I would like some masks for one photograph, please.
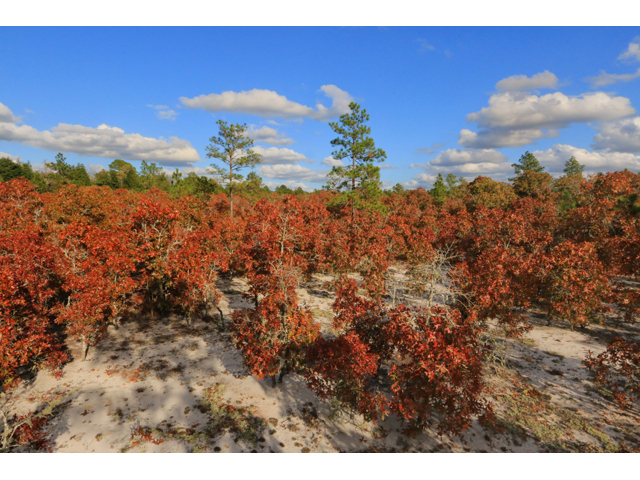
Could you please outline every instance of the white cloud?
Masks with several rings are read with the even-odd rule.
[[[640,67],[635,73],[627,74],[611,74],[607,73],[602,69],[600,75],[592,77],[587,78],[586,80],[591,83],[592,88],[595,88],[612,84],[620,82],[628,82],[636,78],[640,77]]]
[[[293,190],[298,188],[302,188],[303,190],[309,192],[314,190],[307,185],[301,182],[289,180],[285,180],[280,182],[274,181],[264,181],[263,183],[271,189],[274,190],[283,184],[289,188]]]
[[[250,125],[246,132],[246,136],[254,140],[254,141],[266,143],[272,145],[282,146],[289,145],[296,142],[294,140],[285,136],[285,134],[279,133],[276,129],[265,126],[256,129],[254,125]]]
[[[431,175],[422,173],[419,174],[411,180],[402,182],[401,183],[405,188],[410,189],[414,189],[420,187],[427,189],[431,189],[437,178],[437,175]]]
[[[312,161],[302,154],[290,149],[273,147],[265,148],[260,146],[256,146],[251,149],[256,153],[262,156],[261,164],[266,165],[291,164],[301,161],[307,163],[313,163],[313,159]]]
[[[497,148],[511,146],[521,146],[532,143],[538,139],[558,136],[557,129],[566,128],[568,124],[617,120],[635,114],[636,110],[632,107],[628,98],[611,96],[603,92],[588,93],[575,97],[569,97],[559,92],[540,96],[517,92],[508,92],[491,95],[488,106],[467,115],[467,122],[476,122],[481,129],[478,133],[465,129],[460,132],[459,145],[471,148]]]
[[[203,176],[210,175],[210,174],[207,170],[207,169],[200,167],[185,167],[181,169],[181,173],[182,172],[184,177],[185,177],[190,173],[194,173],[199,176]]]
[[[436,152],[437,151],[430,148],[425,148],[427,147],[418,149],[417,150],[416,152],[420,154],[432,154]]]
[[[465,164],[484,164],[488,163],[493,164],[498,164],[506,162],[507,158],[501,153],[495,150],[490,149],[476,150],[447,149],[439,154],[437,157],[429,162],[430,165],[439,166],[457,166]]]
[[[17,162],[21,161],[21,157],[3,152],[0,152],[0,158],[7,158],[15,162]]]
[[[474,149],[464,150],[456,148],[443,151],[435,158],[429,162],[421,164],[412,163],[411,167],[424,169],[434,178],[437,173],[441,173],[445,175],[452,173],[457,176],[469,178],[474,178],[480,175],[489,175],[493,177],[497,176],[501,178],[505,174],[511,170],[511,165],[506,157],[501,153],[492,149]]]
[[[175,120],[175,117],[179,114],[175,111],[170,109],[171,110],[168,110],[158,111],[156,115],[159,119],[168,120]]]
[[[477,133],[467,129],[460,130],[458,145],[476,149],[496,148],[503,147],[520,147],[532,143],[536,140],[544,138],[556,138],[559,133],[556,129],[544,131],[534,129],[526,130],[520,130],[500,129],[496,128],[494,129],[482,130]]]
[[[179,113],[169,108],[169,106],[163,105],[152,105],[150,104],[146,106],[157,110],[156,114],[157,118],[164,120],[174,120]]]
[[[621,60],[640,61],[640,37],[629,43],[627,50],[621,54],[617,59]]]
[[[525,75],[516,75],[503,79],[496,84],[496,89],[501,92],[526,91],[534,89],[547,88],[556,88],[558,81],[557,76],[547,70],[546,71],[533,75],[532,77],[528,77]]]
[[[569,97],[559,92],[541,96],[522,94],[504,93],[492,95],[489,101],[489,107],[484,107],[480,111],[467,115],[467,122],[475,122],[482,128],[502,127],[514,129],[540,129],[564,127],[570,123],[583,122],[616,120],[636,113],[635,109],[630,105],[630,99],[623,97],[613,97],[603,92],[588,93],[575,97]]]
[[[436,49],[435,47],[430,44],[427,40],[422,38],[418,38],[417,40],[416,38],[416,42],[420,44],[420,50],[421,52],[430,51],[435,51]]]
[[[444,173],[453,173],[458,176],[471,177],[475,177],[482,174],[483,176],[501,174],[512,170],[509,163],[498,164],[487,162],[489,163],[471,163],[459,165],[454,168],[440,169]]]
[[[472,177],[479,175],[501,174],[511,170],[510,164],[506,156],[496,150],[490,149],[471,149],[467,150],[457,149],[447,149],[439,154],[436,158],[425,164],[411,164],[411,167],[424,169],[433,174],[441,173],[445,174],[452,173],[459,176]]]
[[[0,123],[19,123],[20,119],[14,115],[10,109],[5,105],[1,103],[0,104]]]
[[[259,167],[259,172],[260,176],[269,178],[269,179],[290,180],[315,183],[324,183],[326,180],[326,175],[329,171],[319,170],[312,170],[300,165],[263,165]]]
[[[321,163],[322,165],[326,165],[330,167],[339,166],[345,166],[345,164],[342,160],[336,159],[331,156],[328,156],[323,159]]]
[[[229,112],[251,114],[266,117],[279,117],[287,119],[310,118],[319,121],[324,121],[349,112],[349,104],[352,100],[351,95],[334,85],[324,85],[319,89],[329,98],[333,100],[330,108],[318,103],[315,109],[289,100],[284,96],[270,90],[258,89],[238,92],[228,91],[218,94],[201,95],[193,98],[180,97],[180,101],[188,108],[197,108],[212,112],[224,111]]]
[[[593,152],[585,149],[574,147],[570,145],[556,144],[551,148],[544,151],[538,150],[531,152],[550,173],[561,174],[563,170],[565,162],[573,155],[579,163],[585,165],[585,173],[590,174],[598,172],[617,171],[627,168],[636,171],[640,170],[640,156],[629,153],[621,153],[617,152],[607,153]]]
[[[591,146],[596,150],[602,150],[610,152],[635,153],[640,153],[640,117],[635,117],[621,120],[614,122],[605,122],[598,124],[595,128],[600,132],[594,136],[594,144]]]
[[[88,164],[87,169],[88,173],[94,175],[98,173],[103,170],[107,170],[106,169],[103,165],[97,164]]]
[[[139,134],[126,134],[121,128],[108,126],[104,124],[96,128],[61,123],[49,130],[40,131],[28,125],[18,125],[10,121],[1,121],[0,126],[0,140],[15,142],[52,151],[75,153],[80,155],[110,158],[120,158],[128,160],[144,160],[154,162],[163,165],[182,165],[201,160],[198,154],[189,141],[173,137],[168,140],[145,137]],[[9,117],[5,114],[4,118],[14,118],[9,110]]]

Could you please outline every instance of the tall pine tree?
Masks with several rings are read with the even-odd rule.
[[[366,125],[370,118],[366,111],[355,102],[351,102],[349,106],[351,112],[341,116],[339,123],[333,122],[329,124],[333,131],[341,136],[331,141],[331,146],[339,148],[331,153],[335,159],[344,161],[345,166],[334,166],[328,177],[327,188],[340,191],[339,202],[348,202],[352,209],[352,225],[354,221],[356,208],[366,207],[376,209],[382,209],[382,204],[378,201],[382,193],[380,177],[380,168],[375,166],[373,162],[382,162],[387,158],[384,150],[375,147],[374,141],[370,136],[371,128]]]

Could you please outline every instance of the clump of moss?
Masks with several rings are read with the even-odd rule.
[[[594,427],[588,420],[569,410],[553,405],[550,396],[539,391],[522,381],[516,381],[515,390],[508,395],[503,395],[501,399],[504,407],[492,424],[486,426],[494,430],[510,432],[514,437],[514,444],[519,445],[518,439],[525,440],[528,436],[540,443],[544,451],[557,452],[613,452],[624,451],[624,446],[616,444],[607,434]],[[584,433],[595,439],[593,443],[578,442],[573,439],[578,431]]]
[[[262,440],[263,433],[267,426],[267,422],[262,418],[255,415],[255,412],[245,407],[227,404],[223,399],[224,385],[216,384],[210,388],[204,390],[202,404],[208,412],[211,418],[207,429],[214,434],[221,434],[225,431],[232,433],[236,442],[242,442],[253,447],[257,446],[258,442]]]

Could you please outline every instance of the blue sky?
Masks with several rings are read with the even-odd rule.
[[[141,160],[203,174],[210,163],[205,150],[220,118],[231,123],[246,123],[265,162],[256,169],[270,187],[283,184],[319,189],[332,164],[330,140],[335,136],[328,124],[346,112],[349,101],[358,102],[370,115],[371,137],[388,155],[381,176],[387,187],[400,182],[409,188],[430,187],[437,173],[461,175],[470,180],[481,174],[502,181],[513,174],[512,164],[527,150],[533,152],[552,175],[560,175],[564,163],[572,154],[590,171],[640,170],[640,28],[477,27],[301,28],[252,27],[142,28],[30,28],[0,27],[0,153],[39,165],[62,151],[71,163],[82,163],[94,172],[120,157],[139,167]]]

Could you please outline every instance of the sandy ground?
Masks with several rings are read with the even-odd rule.
[[[269,378],[260,381],[246,372],[242,359],[227,333],[220,333],[214,323],[197,320],[190,327],[180,317],[132,319],[119,327],[110,327],[108,338],[90,351],[87,360],[82,362],[80,344],[69,344],[75,359],[67,365],[60,380],[43,371],[10,393],[8,411],[22,414],[40,408],[55,397],[64,401],[45,429],[54,452],[354,452],[361,451],[464,452],[616,451],[621,448],[640,448],[640,418],[638,404],[626,411],[620,410],[603,392],[596,390],[581,362],[588,349],[597,354],[603,350],[612,330],[590,325],[587,331],[573,331],[562,325],[547,326],[544,318],[533,315],[534,329],[519,340],[505,340],[497,332],[490,337],[495,346],[493,359],[487,365],[491,399],[498,415],[494,424],[482,427],[476,421],[462,438],[437,435],[433,430],[414,436],[403,435],[403,426],[393,415],[376,425],[351,417],[334,408],[330,402],[318,399],[297,375],[288,375],[274,389]],[[317,277],[298,291],[302,303],[309,307],[324,331],[330,330],[333,295],[322,287],[328,277]],[[219,288],[224,294],[221,307],[226,316],[235,309],[251,306],[240,294],[247,286],[241,279],[220,280]],[[639,339],[640,330],[625,325],[621,332]],[[217,396],[213,404],[203,401],[213,391]],[[395,270],[400,285],[404,278],[401,271]]]

